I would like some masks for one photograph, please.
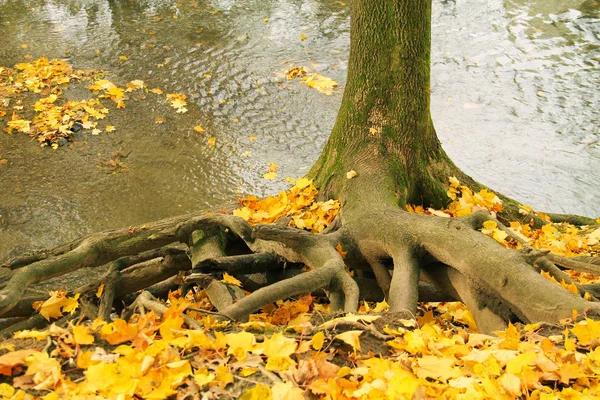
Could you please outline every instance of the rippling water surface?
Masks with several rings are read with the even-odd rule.
[[[202,1],[0,0],[0,65],[9,66],[31,57],[65,58],[76,68],[99,68],[106,71],[107,78],[120,85],[137,78],[168,93],[186,93],[190,112],[181,115],[155,98],[128,102],[125,110],[110,109],[109,121],[118,131],[96,137],[81,131],[74,142],[55,151],[39,147],[26,136],[0,134],[0,155],[10,163],[0,167],[0,258],[29,248],[53,245],[96,230],[138,224],[154,219],[197,210],[233,199],[241,193],[270,194],[286,187],[285,182],[261,179],[271,162],[280,164],[279,178],[302,176],[316,159],[334,122],[345,82],[349,44],[349,7],[340,1]],[[519,1],[433,0],[432,115],[444,147],[459,166],[479,180],[534,207],[550,211],[600,215],[600,133],[598,111],[600,104],[600,6],[592,1]],[[283,72],[291,66],[304,66],[340,82],[340,89],[329,97],[294,81],[285,81]],[[118,150],[127,155],[128,173],[111,174],[97,165]],[[90,96],[84,89],[66,91],[71,98]],[[191,129],[200,123],[209,132],[203,137]],[[215,149],[206,144],[209,134],[217,139]],[[167,118],[163,125],[154,124],[156,116]]]

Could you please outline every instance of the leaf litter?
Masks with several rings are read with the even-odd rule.
[[[574,314],[558,324],[511,325],[495,336],[478,333],[473,316],[462,303],[421,303],[416,320],[401,320],[394,326],[380,323],[388,304],[362,304],[358,314],[336,315],[329,313],[329,306],[311,295],[267,305],[245,323],[218,320],[214,315],[197,311],[213,307],[204,293],[175,291],[169,295],[167,312],[160,316],[151,311],[125,320],[117,318],[110,322],[81,320],[64,326],[52,325],[44,331],[18,331],[0,352],[0,398],[13,399],[189,398],[294,399],[314,398],[331,399],[392,399],[433,398],[464,399],[562,399],[597,398],[600,394],[600,322]],[[264,199],[246,196],[234,212],[251,223],[271,223],[282,217],[290,218],[291,225],[317,232],[335,217],[340,204],[316,201],[317,190],[310,180],[301,177],[289,191]],[[451,178],[449,192],[452,202],[445,210],[427,210],[411,205],[409,211],[439,215],[464,215],[479,209],[497,212],[503,209],[495,194],[485,191],[475,193]],[[578,235],[580,246],[565,248],[574,254],[597,254],[598,244],[592,229],[558,226],[556,230],[545,228],[523,232],[533,246],[552,245],[543,235],[570,242],[563,235]],[[46,302],[34,305],[45,318],[52,319],[76,310],[78,299],[58,290]],[[184,315],[196,320],[203,328],[190,330],[184,323]],[[222,281],[228,285],[240,285],[235,277],[226,274]],[[493,238],[496,227],[489,225],[482,230]],[[496,240],[510,248],[506,238],[496,235]],[[383,333],[374,334],[374,325],[383,326]]]

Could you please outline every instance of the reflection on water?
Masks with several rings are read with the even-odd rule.
[[[286,187],[286,183],[262,180],[270,162],[280,163],[279,177],[303,175],[315,160],[333,124],[344,85],[349,44],[349,13],[346,5],[337,1],[150,1],[84,0],[67,2],[55,0],[0,0],[0,66],[23,61],[25,56],[68,59],[76,68],[94,67],[106,70],[107,78],[121,85],[132,79],[142,79],[151,87],[188,95],[189,113],[177,115],[166,104],[150,99],[128,103],[126,110],[111,110],[109,118],[118,131],[96,137],[80,132],[73,143],[57,151],[39,148],[23,135],[0,135],[0,155],[10,161],[0,171],[0,259],[15,249],[52,245],[98,229],[138,224],[149,220],[192,211],[233,199],[241,192],[267,194]],[[449,154],[471,175],[490,186],[542,210],[573,212],[596,216],[600,213],[599,125],[597,120],[600,49],[598,9],[591,1],[514,1],[434,0],[432,107],[436,128]],[[341,89],[330,97],[283,78],[282,71],[293,65],[303,65],[339,81]],[[96,166],[120,148],[127,152],[128,173],[110,174]],[[200,123],[218,142],[212,149],[206,139],[191,129]],[[156,116],[167,118],[163,125],[154,124]],[[75,97],[83,95],[75,90],[65,95]]]
[[[492,187],[541,209],[579,213],[595,216],[599,214],[600,175],[599,126],[597,112],[600,96],[597,90],[600,76],[600,34],[599,7],[590,1],[490,1],[477,5],[473,1],[457,1],[445,7],[438,7],[434,18],[433,81],[433,114],[447,151],[469,173]]]

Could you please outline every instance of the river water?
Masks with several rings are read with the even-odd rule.
[[[0,259],[27,249],[51,246],[96,230],[133,225],[229,202],[244,193],[271,194],[288,186],[281,178],[303,176],[319,154],[335,119],[345,82],[349,44],[349,8],[343,1],[239,0],[176,1],[163,0],[0,0],[0,67],[40,57],[67,59],[75,68],[96,68],[106,71],[106,77],[121,86],[132,79],[142,79],[152,88],[188,95],[188,113],[178,114],[165,103],[150,99],[129,102],[124,110],[111,109],[107,122],[118,130],[93,137],[87,130],[76,134],[73,142],[56,150],[41,148],[25,134],[0,134],[0,157],[9,161],[0,167]],[[600,216],[600,133],[598,111],[600,104],[600,6],[594,1],[433,0],[432,113],[442,144],[457,164],[477,180],[540,210]],[[302,66],[336,80],[341,86],[330,97],[295,81],[285,81],[284,72],[292,66]],[[114,173],[101,165],[118,153],[128,172]],[[267,181],[262,177],[271,163],[279,164],[277,181]],[[87,91],[66,92],[73,98],[90,95]],[[204,136],[192,131],[196,124],[208,130]],[[214,148],[209,145],[208,136],[217,139]],[[155,117],[165,118],[165,123],[156,125]]]

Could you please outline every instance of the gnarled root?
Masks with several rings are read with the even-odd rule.
[[[339,218],[335,227],[317,235],[296,229],[273,225],[261,225],[251,228],[242,218],[216,214],[160,221],[138,230],[111,231],[89,236],[53,251],[46,251],[11,261],[10,266],[18,269],[0,293],[0,315],[7,317],[22,316],[30,299],[20,299],[28,285],[83,267],[97,267],[115,260],[104,277],[77,290],[89,292],[104,282],[108,287],[96,312],[105,319],[110,314],[114,300],[173,277],[177,271],[194,268],[189,281],[205,283],[220,313],[233,319],[244,320],[251,313],[270,302],[323,289],[328,293],[333,310],[356,311],[360,292],[386,297],[393,313],[415,313],[417,302],[428,291],[439,298],[440,288],[448,298],[463,300],[471,310],[480,329],[487,331],[501,329],[508,321],[517,320],[525,322],[552,321],[571,316],[572,309],[582,313],[599,311],[596,303],[587,301],[540,276],[538,270],[543,269],[560,279],[570,279],[558,267],[600,272],[596,259],[572,260],[529,248],[519,252],[505,248],[476,230],[486,221],[494,218],[488,212],[480,212],[461,218],[445,218],[408,213],[393,207],[372,210],[355,207]],[[277,277],[245,297],[230,295],[232,291],[212,275],[229,272],[258,287],[255,275]],[[180,247],[164,247],[175,242],[187,245],[187,252]],[[310,270],[299,273],[297,265],[306,265]],[[374,277],[380,290],[373,290],[373,280],[368,277]],[[355,272],[354,280],[347,271],[348,267]],[[136,300],[139,306],[147,296]]]

